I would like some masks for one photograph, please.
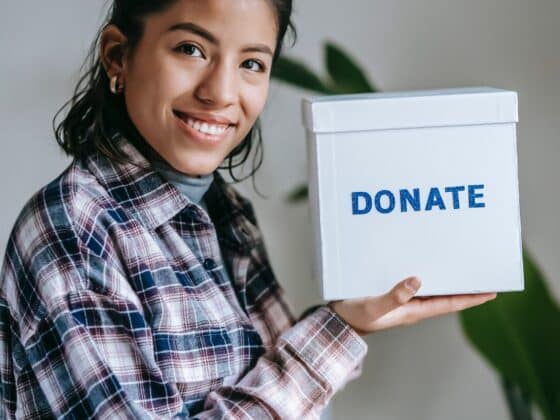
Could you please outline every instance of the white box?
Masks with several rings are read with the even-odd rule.
[[[315,240],[314,276],[321,282],[323,298],[327,300],[377,295],[387,292],[396,282],[415,274],[423,283],[418,295],[436,295],[523,290],[523,275],[516,147],[517,93],[491,88],[463,88],[442,90],[331,96],[304,99],[302,111],[308,142],[310,208]]]

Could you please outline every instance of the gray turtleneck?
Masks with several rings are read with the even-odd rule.
[[[193,202],[201,206],[208,212],[206,205],[203,199],[204,194],[206,193],[214,179],[214,175],[212,174],[196,177],[187,175],[178,171],[163,161],[154,161],[152,164],[154,169],[167,181],[176,187],[179,191]]]

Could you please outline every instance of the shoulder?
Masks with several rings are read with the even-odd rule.
[[[0,289],[5,299],[16,305],[24,298],[29,298],[31,305],[37,307],[45,303],[45,299],[53,300],[58,296],[62,296],[71,291],[86,288],[83,258],[83,241],[79,234],[85,227],[90,226],[109,196],[85,167],[78,161],[74,161],[62,174],[35,193],[24,206],[16,220],[7,243],[6,252],[0,276]]]
[[[56,242],[63,241],[66,237],[65,233],[72,231],[71,203],[75,201],[79,187],[76,181],[76,164],[72,163],[62,174],[38,191],[26,202],[16,220],[9,239],[8,250],[17,249],[18,255],[22,262],[31,262],[37,250]]]
[[[75,238],[75,226],[82,222],[81,218],[85,212],[91,212],[92,208],[103,194],[94,178],[79,162],[75,161],[56,178],[34,194],[24,205],[14,224],[9,240],[9,247],[17,247],[22,261],[31,263],[38,250],[51,247],[56,244],[62,248],[72,247],[72,242]],[[72,252],[72,249],[68,248],[67,252]]]

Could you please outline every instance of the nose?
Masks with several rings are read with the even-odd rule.
[[[195,91],[195,95],[201,102],[221,108],[226,107],[234,103],[237,97],[239,84],[236,77],[237,76],[236,69],[222,60],[220,60],[207,67],[207,70],[201,79]]]

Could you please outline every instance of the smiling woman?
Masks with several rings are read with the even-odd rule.
[[[183,172],[194,175],[211,173],[216,162],[221,165],[224,157],[231,175],[236,180],[233,169],[244,164],[255,145],[255,161],[250,176],[258,169],[262,160],[262,146],[257,118],[266,100],[272,62],[279,56],[286,31],[290,28],[291,1],[241,1],[236,3],[170,0],[155,2],[115,0],[109,19],[91,48],[89,70],[84,74],[69,105],[71,109],[56,130],[58,141],[67,153],[80,158],[96,150],[113,159],[127,159],[112,138],[122,134],[146,155],[156,152],[155,158],[171,159],[172,165]],[[186,160],[184,156],[201,148],[213,147],[214,153],[197,153]],[[108,86],[112,86],[115,91],[124,95],[109,94]]]
[[[229,169],[246,160],[254,141],[260,142],[257,121],[267,99],[271,70],[290,24],[292,0],[116,0],[91,52],[91,61],[56,131],[58,142],[75,160],[58,178],[44,187],[30,199],[18,217],[9,240],[0,277],[0,418],[315,418],[339,389],[358,373],[367,348],[360,335],[479,304],[492,295],[412,300],[421,283],[414,277],[399,283],[384,296],[352,301],[342,301],[311,308],[295,323],[273,274],[251,204],[226,182],[217,171],[225,161]]]
[[[104,66],[110,77],[116,76],[126,87],[124,95],[129,116],[142,137],[153,149],[175,169],[190,175],[210,175],[248,134],[265,105],[269,84],[269,70],[271,66],[278,32],[274,8],[267,1],[252,1],[235,2],[206,2],[200,1],[176,2],[166,12],[155,15],[146,21],[143,36],[133,54],[112,55],[125,43],[125,37],[115,24],[106,28],[100,40]]]

